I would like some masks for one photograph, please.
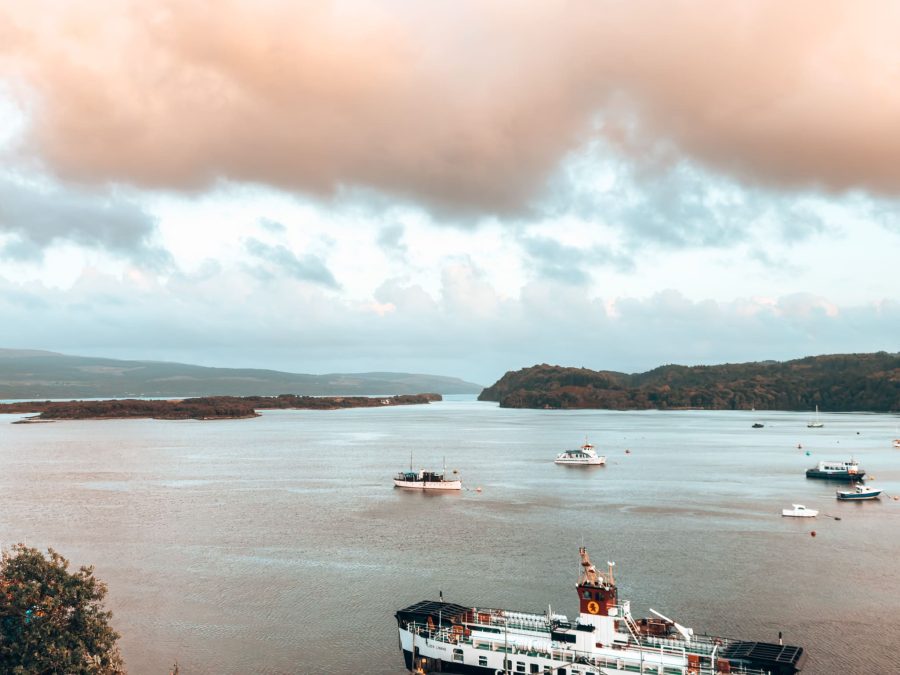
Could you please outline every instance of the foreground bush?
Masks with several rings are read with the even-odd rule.
[[[93,567],[82,567],[76,572],[68,572],[68,561],[52,549],[48,549],[47,556],[35,549],[20,544],[3,553],[0,565],[0,672],[25,675],[35,673],[62,673],[76,675],[117,675],[125,672],[116,644],[119,636],[109,624],[111,612],[104,610],[102,603],[107,586],[93,577]]]

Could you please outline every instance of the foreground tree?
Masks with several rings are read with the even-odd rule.
[[[0,564],[0,672],[17,674],[48,673],[63,673],[75,675],[118,675],[126,672],[116,645],[119,635],[108,625],[112,613],[103,609],[102,603],[107,586],[93,577],[93,567],[82,567],[76,572],[68,572],[68,561],[51,548],[46,556],[36,549],[20,544],[4,552]]]

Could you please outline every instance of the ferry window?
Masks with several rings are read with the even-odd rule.
[[[539,672],[539,665],[533,662],[530,666],[530,672],[534,674]]]
[[[512,661],[510,660],[505,660],[505,666],[504,666],[507,671],[511,671],[512,669]]]
[[[464,661],[463,650],[461,649],[454,649],[453,652],[453,660],[458,662],[462,662]]]
[[[487,657],[485,656],[479,656],[478,659],[478,665],[484,667],[488,666],[487,665]]]
[[[525,663],[523,662],[517,662],[516,665],[516,672],[526,672]]]
[[[590,591],[586,590],[583,593],[583,598],[585,599],[589,599],[591,598],[591,594]]]
[[[567,675],[567,670],[564,668],[560,668],[556,671],[557,673],[557,675]]]

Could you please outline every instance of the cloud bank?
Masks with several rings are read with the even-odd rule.
[[[67,189],[56,186],[39,186],[0,175],[0,235],[7,235],[6,243],[0,243],[0,256],[20,260],[39,261],[48,247],[60,243],[70,243],[85,247],[108,251],[145,266],[159,269],[171,263],[170,255],[154,243],[156,231],[156,220],[135,202],[109,193],[95,193]]]
[[[375,292],[377,303],[355,303],[335,298],[330,290],[295,278],[274,286],[246,271],[214,267],[201,276],[174,275],[165,283],[134,272],[122,278],[87,272],[70,290],[46,289],[39,284],[21,285],[0,279],[0,344],[115,357],[177,360],[212,365],[263,367],[314,373],[387,369],[452,374],[489,385],[506,371],[541,362],[639,372],[666,363],[697,364],[795,358],[813,354],[896,349],[900,304],[893,300],[844,307],[820,296],[798,293],[775,298],[741,298],[731,301],[692,300],[671,289],[646,297],[594,298],[577,286],[544,282],[525,285],[519,298],[503,298],[470,263],[458,263],[444,268],[440,289],[430,294],[415,283],[388,281]]]
[[[63,179],[192,190],[224,177],[325,196],[355,184],[455,211],[518,212],[526,208],[565,156],[600,135],[650,172],[683,156],[739,179],[781,188],[816,187],[837,191],[856,188],[889,195],[900,194],[900,93],[895,29],[900,23],[900,6],[891,3],[824,0],[691,2],[574,0],[566,3],[486,0],[453,3],[259,2],[194,0],[76,4],[42,0],[27,4],[3,0],[0,4],[0,71],[15,84],[31,120],[20,152],[36,155]]]

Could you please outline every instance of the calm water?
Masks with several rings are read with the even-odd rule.
[[[900,452],[889,447],[900,418],[886,415],[822,414],[825,429],[806,429],[807,415],[789,413],[548,411],[502,410],[490,403],[450,401],[425,406],[333,411],[271,411],[252,421],[93,421],[10,426],[14,416],[0,416],[0,542],[56,548],[75,564],[93,564],[109,586],[108,601],[131,674],[165,673],[176,658],[185,673],[402,673],[393,610],[442,591],[446,600],[538,611],[576,612],[577,548],[583,541],[598,564],[615,559],[620,593],[641,616],[651,607],[697,630],[774,642],[779,630],[811,653],[806,673],[898,673],[900,629],[900,501],[837,504],[833,485],[805,479],[803,471],[820,459],[856,457],[887,493],[900,495]],[[411,450],[417,466],[458,468],[469,490],[457,495],[421,495],[392,489],[391,475],[408,464]],[[609,459],[606,468],[559,467],[551,462],[557,451],[582,444],[586,434]],[[794,501],[843,518],[785,519],[778,514]]]

